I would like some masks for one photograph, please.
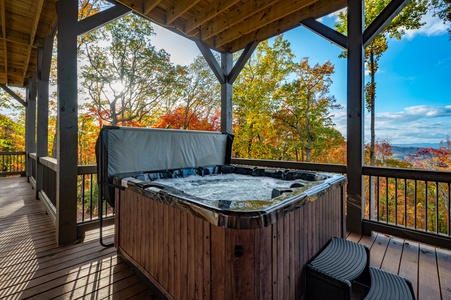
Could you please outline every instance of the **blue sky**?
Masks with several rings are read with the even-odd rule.
[[[388,138],[392,144],[437,143],[445,139],[448,134],[451,138],[451,41],[444,25],[438,20],[429,15],[424,18],[426,25],[422,28],[414,32],[408,32],[401,41],[393,40],[389,41],[389,49],[385,52],[380,60],[380,69],[376,75],[377,87],[376,110],[376,138]],[[336,127],[346,137],[346,60],[338,57],[342,50],[301,26],[283,34],[285,38],[289,40],[298,61],[307,56],[311,64],[317,63],[321,64],[329,60],[335,65],[335,73],[332,78],[334,82],[331,88],[331,92],[344,107],[341,111],[334,111]],[[173,63],[185,65],[190,63],[200,52],[194,43],[155,25],[156,37],[153,38],[153,44],[158,48],[163,48],[170,53]],[[323,18],[324,23],[333,24],[335,16]],[[365,127],[369,128],[369,113],[365,117]],[[366,129],[365,140],[369,140],[369,134]]]

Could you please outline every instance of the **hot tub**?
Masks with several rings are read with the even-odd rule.
[[[119,254],[137,268],[169,299],[298,299],[304,295],[303,267],[326,243],[331,237],[344,235],[344,176],[340,175],[289,170],[246,167],[230,165],[231,136],[227,134],[165,130],[119,128],[113,127],[102,131],[103,158],[98,159],[103,167],[105,177],[102,196],[114,201],[116,215],[115,242]],[[162,155],[175,158],[168,161],[161,159]],[[114,199],[110,187],[117,187]],[[117,161],[132,158],[133,162]]]

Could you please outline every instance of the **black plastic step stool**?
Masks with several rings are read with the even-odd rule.
[[[410,300],[415,300],[412,284],[409,280],[397,275],[372,267],[369,267],[369,271],[371,280],[371,284],[370,289],[367,295],[364,299],[367,300],[381,300],[385,299]]]
[[[360,277],[368,276],[369,262],[369,249],[365,246],[341,238],[333,237],[321,253],[307,265],[306,272],[306,299],[351,299],[352,291],[352,282]]]

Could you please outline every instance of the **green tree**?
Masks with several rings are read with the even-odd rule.
[[[287,132],[289,137],[292,137],[293,149],[296,154],[296,160],[311,161],[311,156],[314,149],[319,149],[324,148],[327,137],[333,135],[331,131],[333,128],[332,116],[329,112],[333,109],[338,109],[342,106],[337,104],[334,96],[330,95],[330,87],[333,81],[330,77],[334,72],[334,67],[329,61],[322,65],[316,64],[313,68],[309,64],[308,58],[303,58],[300,62],[294,66],[296,77],[293,81],[285,84],[283,90],[283,101],[274,116],[281,126],[288,128]]]
[[[370,80],[364,86],[366,106],[370,114],[370,144],[368,149],[369,153],[369,165],[374,166],[376,157],[375,152],[376,139],[375,134],[375,113],[376,91],[376,74],[379,69],[379,61],[383,54],[388,48],[388,40],[392,38],[400,40],[407,30],[417,29],[424,25],[421,21],[422,17],[427,11],[428,0],[410,1],[401,11],[379,34],[365,49],[364,58],[365,64]],[[364,24],[365,28],[370,25],[373,21],[383,10],[391,0],[366,0],[364,3]],[[341,12],[338,17],[338,21],[335,25],[336,29],[343,34],[347,34],[347,12]],[[375,217],[375,185],[374,178],[371,176],[370,185],[371,199],[373,203],[370,203],[373,214],[370,218]],[[346,52],[340,56],[346,57]]]
[[[234,84],[233,95],[233,111],[234,131],[235,137],[234,144],[235,156],[240,157],[265,158],[277,158],[276,146],[281,143],[281,138],[277,134],[272,115],[274,108],[282,90],[283,83],[292,72],[292,61],[294,56],[290,48],[289,42],[283,39],[283,35],[279,35],[274,40],[272,45],[267,41],[260,42],[255,52],[251,57]]]
[[[25,129],[23,124],[23,120],[15,120],[7,116],[0,114],[0,151],[9,152],[20,151],[24,151],[24,146],[25,140],[24,142]]]
[[[165,116],[176,115],[179,117],[181,122],[178,128],[183,129],[193,128],[202,129],[196,125],[199,119],[207,120],[215,116],[220,109],[221,102],[220,97],[220,87],[215,76],[203,56],[198,56],[190,65],[177,68],[177,88],[171,96],[167,98],[165,105]]]
[[[369,151],[370,165],[374,165],[375,159],[375,112],[376,90],[376,74],[379,69],[379,61],[383,54],[388,48],[388,40],[392,38],[400,40],[407,30],[417,29],[424,25],[421,21],[422,16],[427,12],[427,0],[420,0],[418,1],[411,1],[383,30],[365,49],[364,57],[365,61],[365,65],[370,79],[365,85],[365,97],[367,110],[370,112],[371,118],[370,126],[371,136]],[[374,19],[378,16],[391,0],[366,0],[364,3],[364,24],[365,28],[372,23]],[[347,12],[341,12],[338,17],[338,21],[335,25],[336,29],[343,34],[347,34]],[[346,57],[347,53],[342,53],[341,57]]]
[[[85,45],[85,53],[89,63],[82,67],[82,86],[86,88],[89,96],[87,106],[98,112],[98,117],[113,125],[126,124],[130,122],[138,123],[157,106],[163,98],[171,94],[175,80],[175,68],[170,61],[170,55],[163,50],[157,51],[151,43],[151,36],[156,35],[149,21],[134,15],[128,15],[99,29],[96,33],[100,38]]]

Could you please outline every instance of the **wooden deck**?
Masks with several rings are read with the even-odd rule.
[[[60,248],[56,245],[54,227],[50,219],[46,214],[40,202],[34,199],[35,192],[24,178],[1,178],[0,183],[0,299],[75,299],[79,298],[102,299],[157,299],[155,295],[116,254],[115,248],[103,248],[98,241],[98,231],[89,232],[82,242]],[[408,278],[412,281],[418,299],[451,299],[451,251],[437,248],[380,234],[374,234],[370,237],[350,233],[348,239],[368,246],[371,250],[371,265],[393,272]],[[112,234],[113,228],[109,227],[106,233]]]
[[[80,298],[99,299],[158,299],[151,291],[116,253],[116,248],[105,248],[100,245],[98,239],[98,231],[88,232],[83,242],[63,247],[56,246],[54,225],[39,201],[35,200],[35,192],[27,182],[25,178],[1,178],[0,183],[0,299],[76,299]],[[105,234],[112,236],[113,227],[106,229]]]

